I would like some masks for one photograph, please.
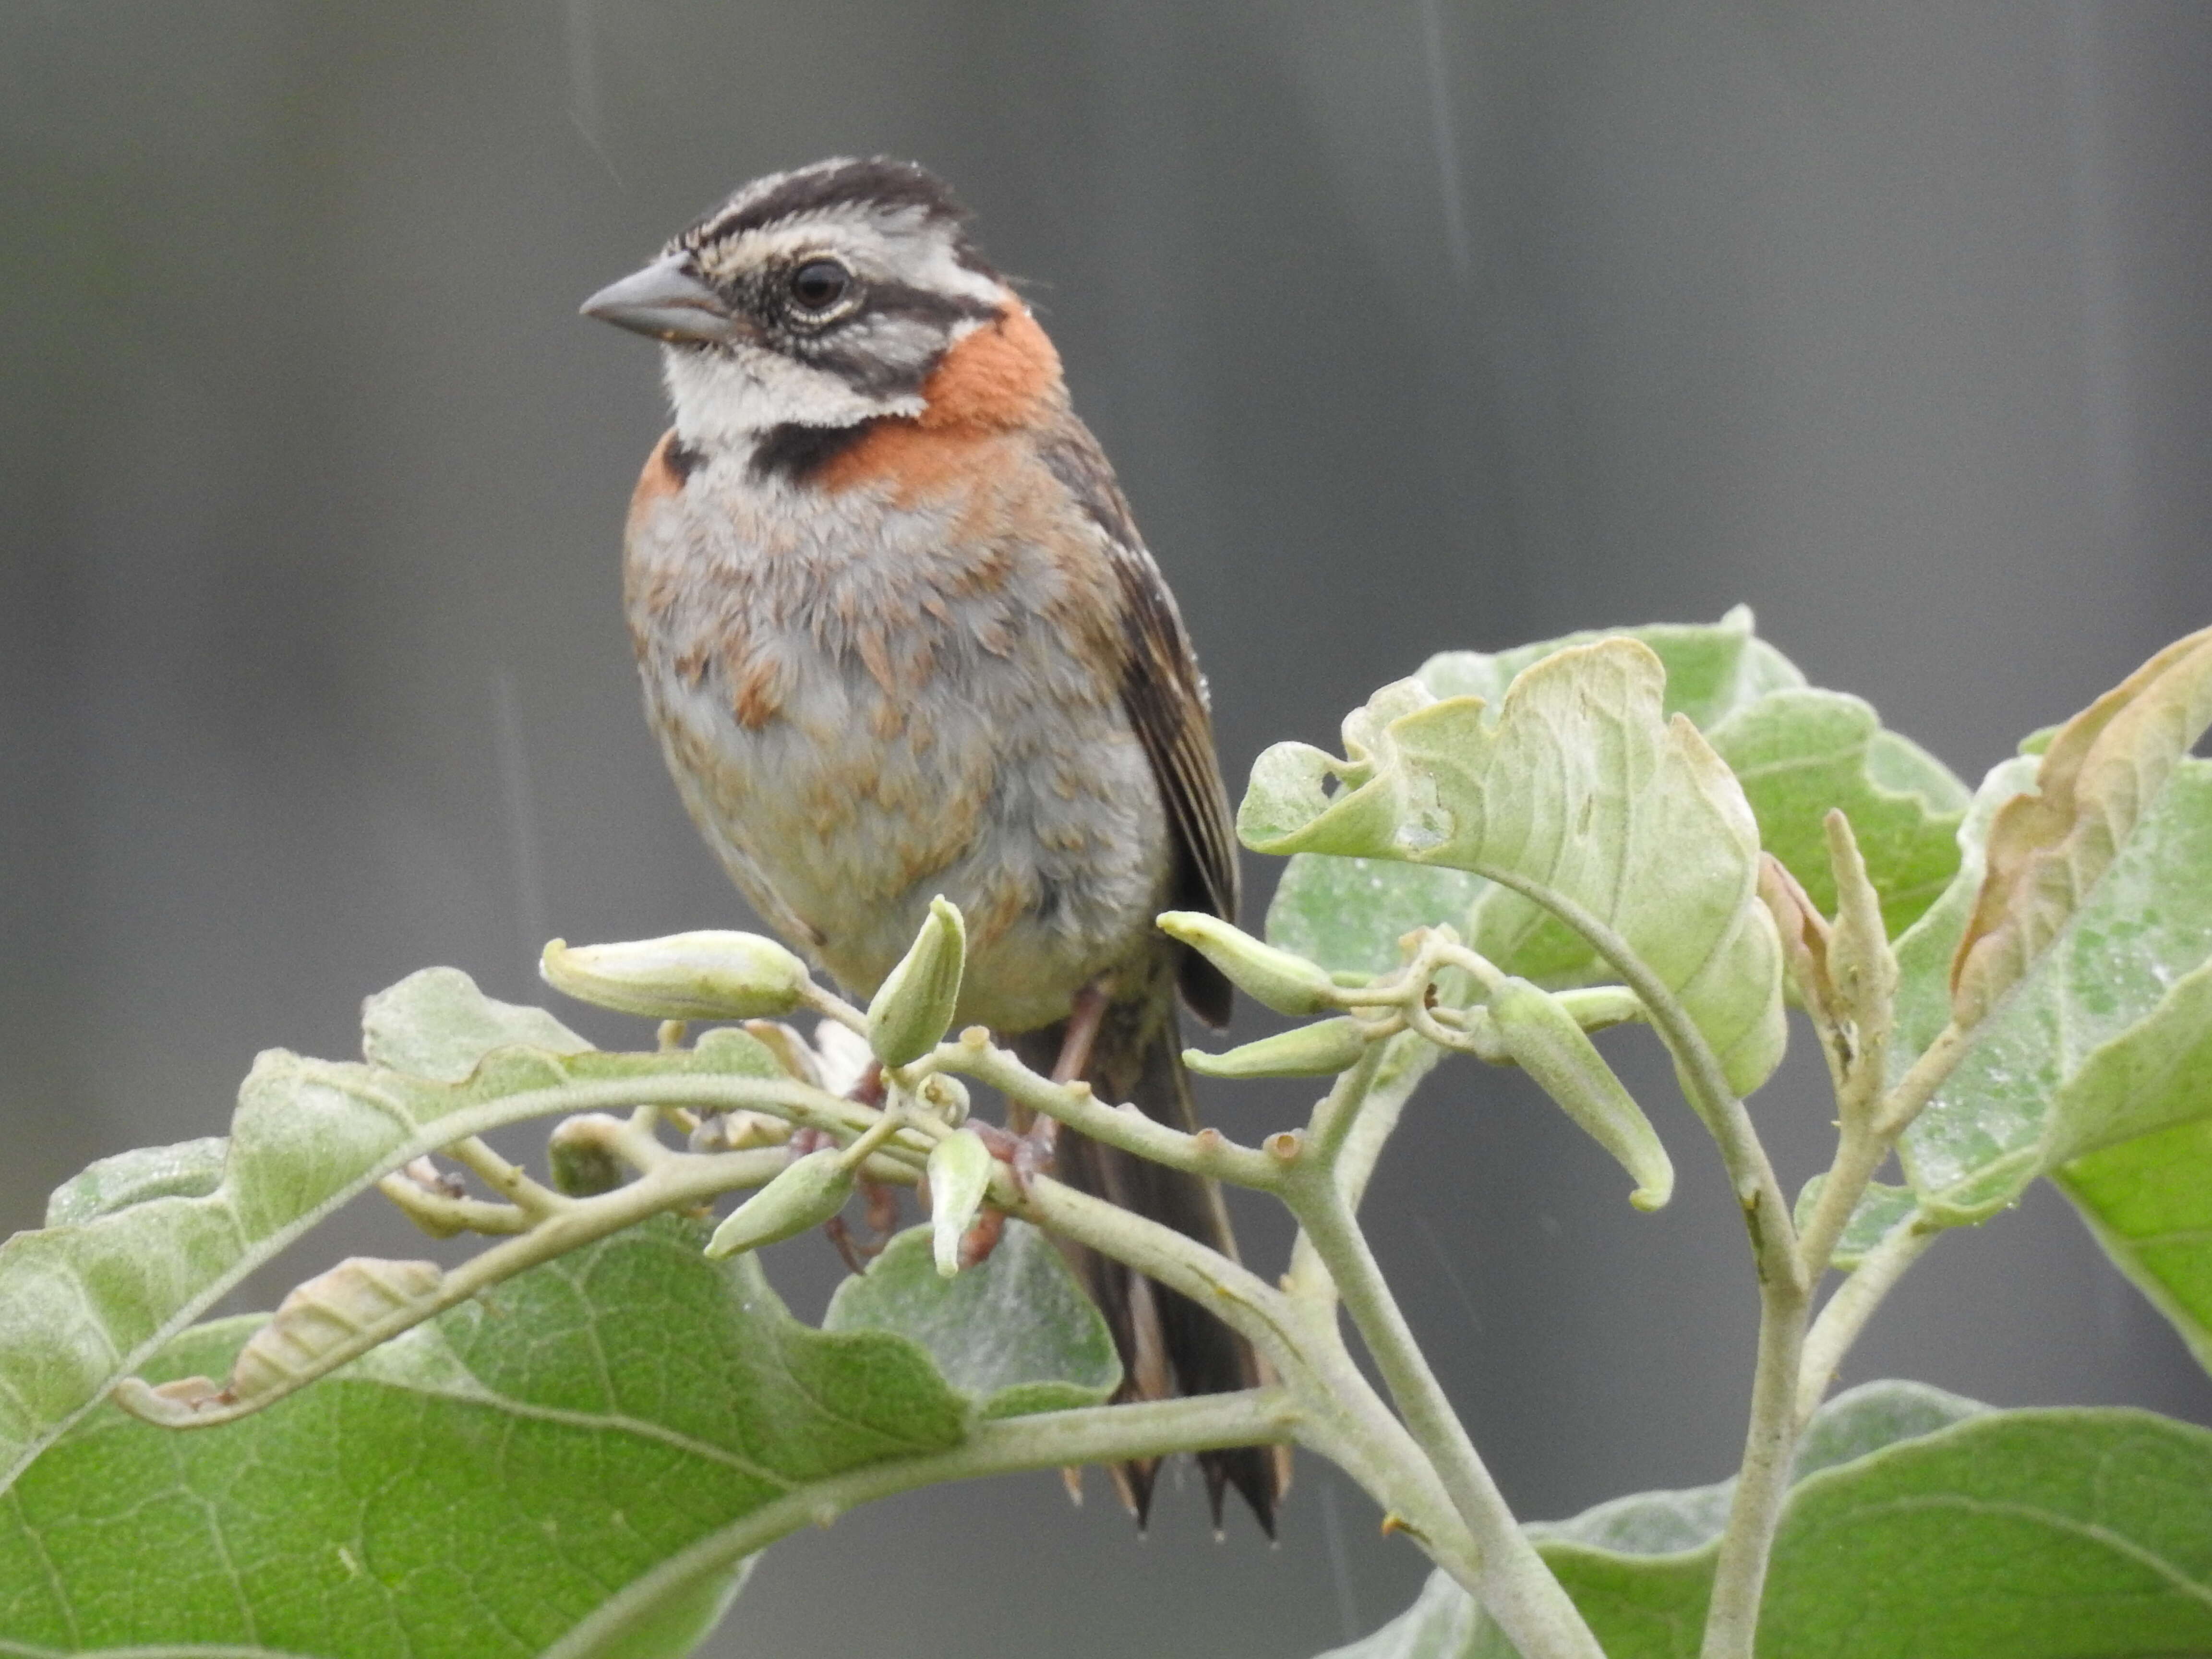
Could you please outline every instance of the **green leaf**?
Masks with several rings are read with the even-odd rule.
[[[1973,1044],[1907,1134],[1902,1149],[1908,1176],[1931,1214],[1951,1222],[1978,1221],[2009,1203],[2035,1176],[2084,1155],[2212,1112],[2212,763],[2184,760],[2134,819],[2132,831],[2033,959],[1972,1030]],[[1972,848],[1957,884],[1899,945],[1900,1066],[1932,1038],[1949,1012],[1949,964],[1971,915],[1970,889],[1978,886],[1979,854]],[[1969,824],[1969,832],[2004,808],[2036,763],[2015,760],[1993,772]]]
[[[606,1104],[590,1087],[659,1077],[780,1077],[772,1055],[743,1031],[715,1030],[688,1052],[629,1055],[581,1052],[550,1018],[484,999],[464,974],[433,969],[369,1001],[368,1047],[459,1081],[440,1081],[382,1066],[317,1060],[276,1050],[261,1054],[241,1088],[229,1140],[110,1160],[64,1187],[55,1200],[58,1223],[0,1244],[0,1489],[10,1483],[44,1447],[239,1280],[380,1176],[440,1146],[521,1118]],[[501,1045],[519,1035],[562,1042],[566,1051]],[[219,1181],[207,1185],[217,1145],[225,1146]]]
[[[1914,1383],[1870,1383],[1832,1401],[1808,1431],[1775,1546],[1758,1638],[1760,1653],[1798,1659],[2095,1659],[2207,1651],[2212,1636],[2212,1431],[2142,1412],[2095,1409],[1996,1412]],[[1616,1500],[1562,1525],[1530,1529],[1612,1659],[1689,1659],[1698,1652],[1727,1485]],[[1332,1659],[1511,1659],[1511,1646],[1440,1574],[1410,1613]]]
[[[2063,724],[2041,755],[2034,791],[2006,802],[1990,825],[1985,848],[1988,867],[1952,974],[1954,1017],[1966,1028],[1984,1018],[2033,968],[2093,892],[2198,737],[2212,724],[2212,628],[2160,650],[2119,685]]]
[[[442,1083],[465,1081],[487,1054],[501,1048],[523,1047],[562,1055],[581,1054],[594,1048],[542,1008],[504,1003],[483,995],[469,975],[457,969],[437,967],[420,970],[364,1001],[362,1013],[362,1055],[371,1064]]]
[[[1472,872],[1380,859],[1299,853],[1285,865],[1265,918],[1267,940],[1335,971],[1378,976],[1400,964],[1399,939],[1416,928],[1448,922],[1466,931],[1470,908],[1491,884]]]
[[[1660,624],[1585,631],[1495,653],[1455,652],[1432,656],[1418,676],[1437,696],[1475,696],[1495,703],[1515,678],[1536,663],[1561,651],[1610,638],[1632,638],[1644,644],[1661,659],[1667,674],[1666,714],[1684,714],[1702,729],[1711,729],[1735,712],[1773,692],[1804,686],[1804,677],[1781,653],[1754,634],[1754,617],[1748,607],[1738,605],[1713,624]]]
[[[594,1618],[592,1640],[563,1653],[644,1656],[689,1651],[735,1586],[727,1565],[689,1578],[664,1571],[690,1546],[842,1470],[958,1445],[972,1411],[912,1341],[879,1331],[816,1332],[790,1316],[750,1258],[708,1263],[697,1224],[664,1217],[516,1277],[264,1412],[219,1429],[172,1434],[103,1407],[42,1455],[0,1502],[0,1650],[77,1654],[202,1647],[280,1655],[477,1659],[540,1655]],[[258,1321],[246,1318],[190,1331],[152,1368],[158,1375],[221,1374]]]
[[[2073,1160],[2055,1172],[2056,1182],[2075,1204],[2109,1255],[2179,1331],[2201,1364],[2212,1371],[2212,1116],[2201,1116]]]
[[[1833,915],[1838,900],[1821,823],[1828,810],[1839,807],[1849,817],[1891,937],[1903,932],[1944,890],[1959,863],[1956,834],[1970,795],[1962,782],[1911,740],[1881,727],[1875,710],[1861,699],[1838,692],[1806,689],[1780,690],[1735,712],[1709,732],[1712,745],[1739,778],[1758,819],[1763,845],[1795,875],[1824,915]]]
[[[1608,927],[1680,1000],[1714,1048],[1733,1087],[1747,1093],[1772,1071],[1784,1046],[1778,946],[1771,919],[1756,896],[1758,830],[1739,785],[1689,720],[1663,716],[1664,666],[1647,646],[1615,637],[1555,653],[1516,677],[1494,714],[1476,696],[1437,700],[1416,680],[1387,687],[1345,721],[1346,760],[1298,744],[1277,744],[1260,757],[1239,814],[1239,835],[1262,853],[1320,852],[1470,871],[1500,884],[1478,904],[1474,943],[1511,972],[1557,981],[1561,951],[1588,962],[1592,953],[1546,907],[1572,904]]]
[[[81,1224],[155,1199],[167,1197],[200,1198],[214,1191],[221,1182],[228,1143],[223,1138],[207,1138],[167,1146],[137,1149],[96,1161],[51,1194],[45,1223],[48,1228]]]
[[[951,1384],[977,1402],[981,1417],[1000,1418],[1105,1403],[1119,1384],[1121,1370],[1108,1329],[1097,1307],[1076,1282],[1059,1250],[1045,1235],[1024,1222],[1011,1219],[988,1259],[947,1279],[936,1271],[929,1228],[915,1227],[896,1236],[862,1276],[844,1279],[833,1297],[823,1324],[825,1331],[878,1329],[909,1337],[927,1350]]]
[[[1956,777],[1916,744],[1881,727],[1873,710],[1857,697],[1806,689],[1802,673],[1753,632],[1751,612],[1739,606],[1717,624],[1663,625],[1578,634],[1498,653],[1449,653],[1430,659],[1418,677],[1435,696],[1476,696],[1494,705],[1519,673],[1562,650],[1608,638],[1634,638],[1651,648],[1667,669],[1662,712],[1691,718],[1741,779],[1764,843],[1830,912],[1834,898],[1821,825],[1828,809],[1841,806],[1851,818],[1893,934],[1909,924],[1943,888],[1958,861],[1954,831],[1968,792]],[[1269,939],[1334,969],[1376,975],[1397,963],[1396,939],[1413,927],[1462,921],[1488,884],[1462,872],[1306,852],[1286,867],[1267,918]],[[1588,953],[1555,933],[1547,956],[1532,950],[1510,965],[1527,976],[1558,986],[1589,971]]]
[[[1856,1205],[1831,1256],[1832,1266],[1849,1273],[1898,1225],[1911,1218],[1917,1210],[1917,1199],[1910,1188],[1873,1181]],[[1795,1207],[1795,1220],[1801,1230],[1807,1224],[1826,1181],[1826,1175],[1815,1175],[1805,1183]]]

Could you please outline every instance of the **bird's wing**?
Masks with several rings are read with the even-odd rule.
[[[1177,845],[1176,905],[1235,921],[1238,904],[1238,874],[1231,812],[1216,757],[1206,686],[1173,597],[1141,539],[1112,471],[1089,429],[1070,415],[1041,447],[1043,461],[1098,530],[1119,590],[1125,654],[1119,691],[1167,805]],[[1184,996],[1200,1016],[1216,1027],[1227,1023],[1232,994],[1225,977],[1194,952],[1186,951],[1179,976]]]

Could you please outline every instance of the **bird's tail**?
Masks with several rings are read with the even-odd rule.
[[[1125,1372],[1118,1400],[1145,1400],[1246,1389],[1273,1380],[1269,1367],[1246,1340],[1197,1304],[1113,1260],[1063,1241],[1062,1247],[1109,1322]],[[1152,1118],[1188,1133],[1199,1127],[1185,1069],[1172,991],[1163,984],[1164,996],[1108,1007],[1085,1073],[1100,1099],[1133,1103]],[[1064,1183],[1164,1224],[1234,1258],[1237,1251],[1218,1183],[1141,1159],[1063,1128],[1058,1135],[1054,1173]],[[1198,1454],[1217,1529],[1221,1525],[1224,1490],[1233,1485],[1272,1539],[1276,1510],[1291,1479],[1287,1446],[1230,1448]],[[1112,1471],[1118,1489],[1141,1525],[1148,1515],[1157,1461],[1121,1464]],[[1018,1038],[1017,1048],[1032,1069],[1049,1073],[1059,1052],[1064,1028],[1058,1025]]]

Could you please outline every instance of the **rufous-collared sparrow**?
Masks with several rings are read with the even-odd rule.
[[[957,1019],[997,1030],[1031,1061],[1184,1129],[1197,1127],[1180,1054],[1176,989],[1206,1021],[1226,1021],[1231,988],[1215,969],[1154,928],[1164,908],[1236,915],[1236,855],[1203,684],[1177,611],[1094,437],[1072,411],[1055,349],[1024,303],[968,240],[966,211],[921,167],[884,159],[830,161],[754,181],[672,240],[657,260],[587,301],[585,313],[660,340],[675,423],[645,465],[625,531],[625,600],[649,715],[689,811],[744,895],[767,921],[860,998],[871,995],[915,937],[933,894],[945,893],[965,913],[969,951]],[[1129,1398],[1254,1386],[1263,1370],[1246,1342],[1187,1299],[1086,1251],[1077,1262],[1115,1335]],[[1232,1250],[1226,1212],[1215,1187],[1064,1132],[1053,1151],[1057,1177]],[[1217,1522],[1224,1484],[1235,1484],[1269,1531],[1285,1471],[1275,1451],[1253,1447],[1202,1457]],[[1124,1497],[1142,1519],[1154,1470],[1117,1470]]]

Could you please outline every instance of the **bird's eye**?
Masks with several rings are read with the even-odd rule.
[[[837,261],[825,258],[809,261],[794,270],[788,284],[793,300],[804,310],[818,313],[829,310],[846,296],[853,283],[852,275]]]

